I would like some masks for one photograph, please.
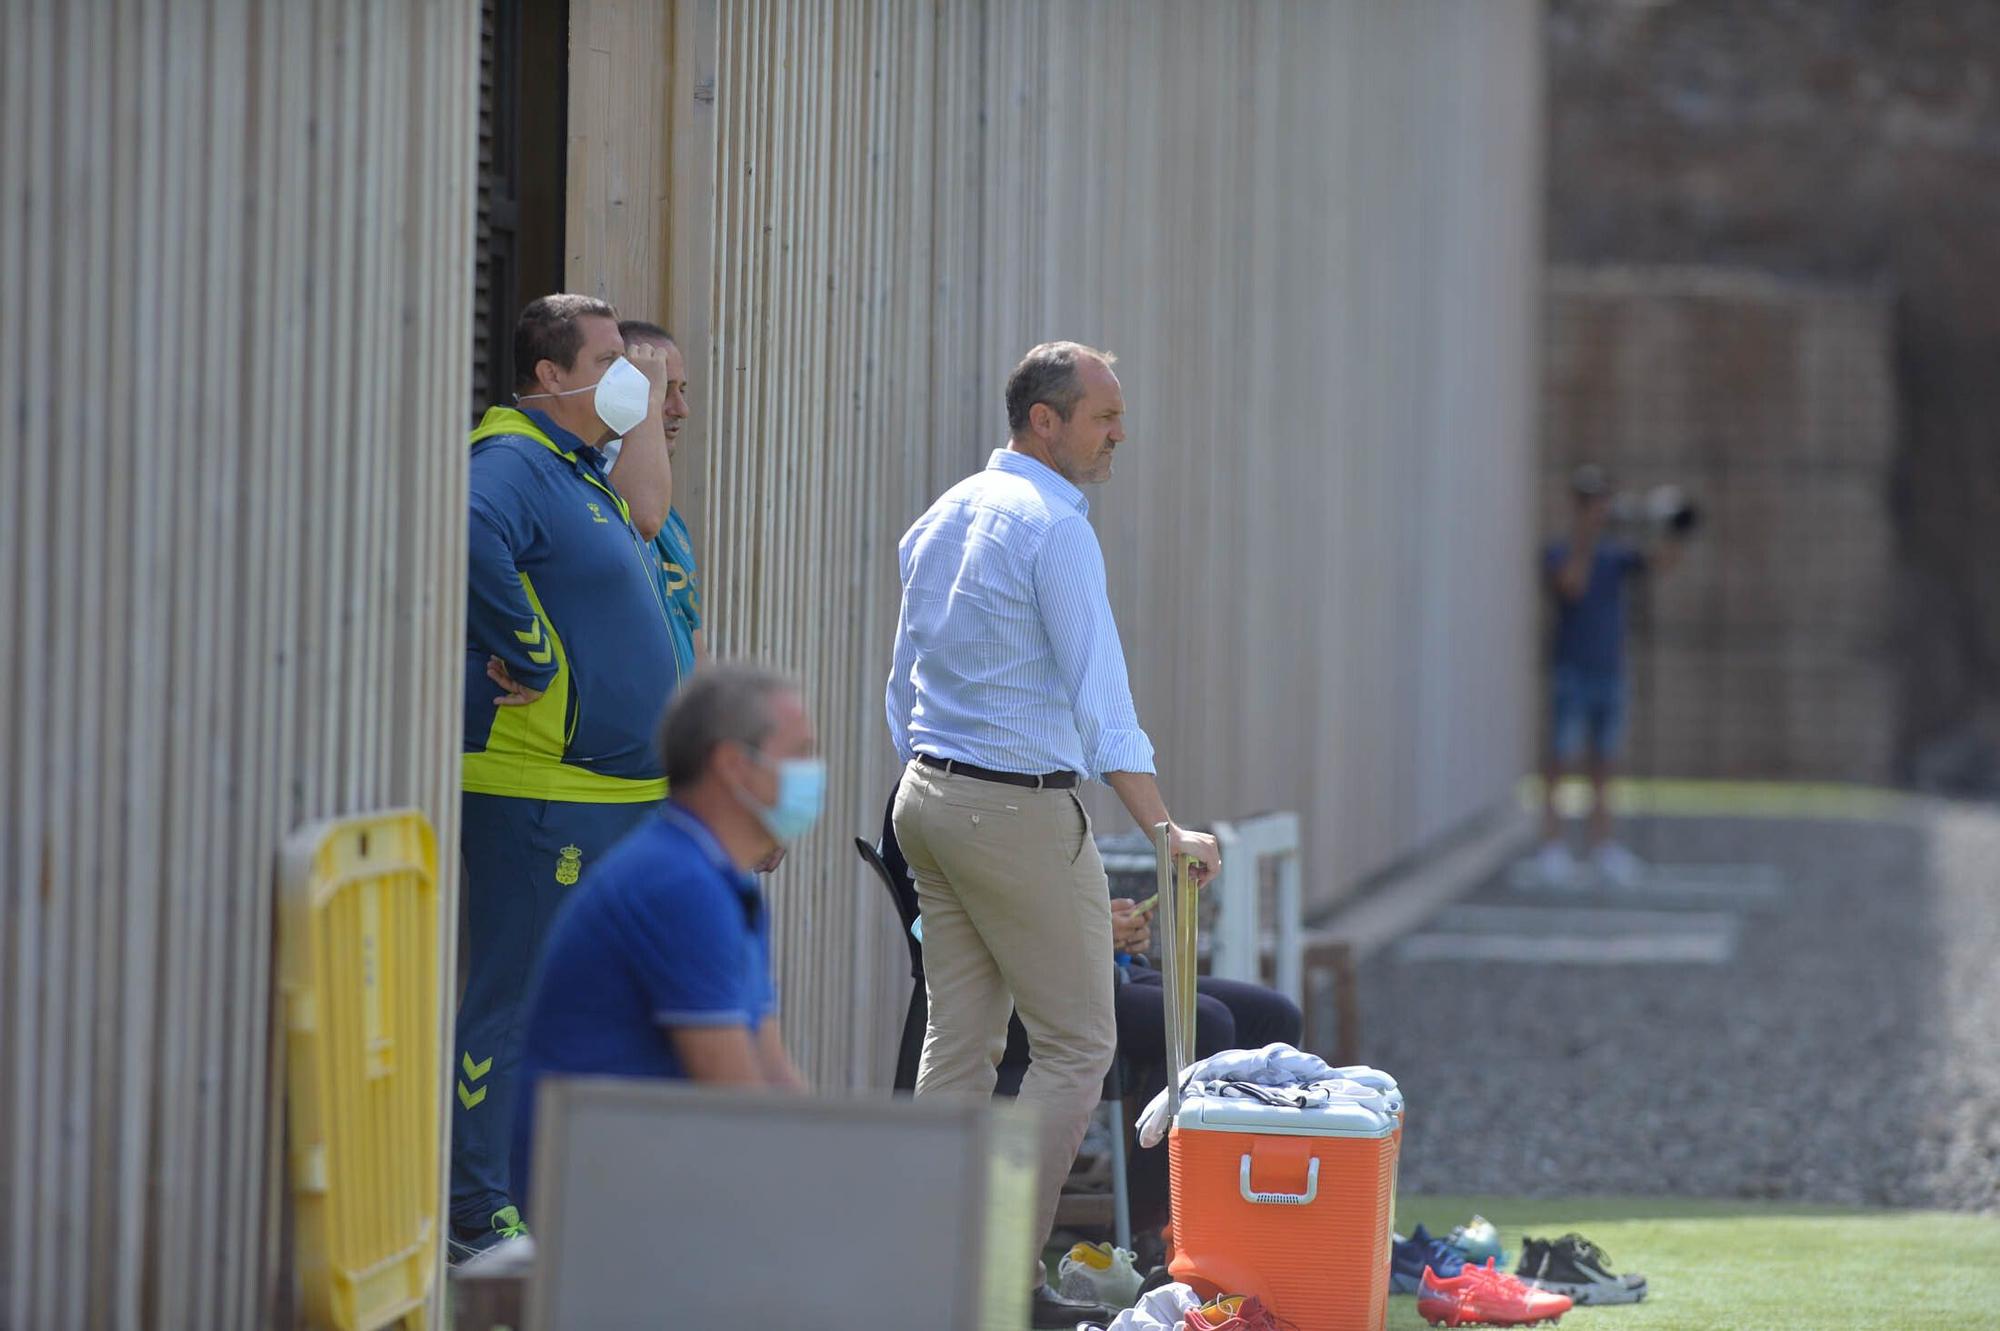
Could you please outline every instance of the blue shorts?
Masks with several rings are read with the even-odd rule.
[[[1587,748],[1590,756],[1607,759],[1616,755],[1623,737],[1625,718],[1625,686],[1621,673],[1590,671],[1558,666],[1553,670],[1550,709],[1552,753],[1558,762],[1570,762]]]

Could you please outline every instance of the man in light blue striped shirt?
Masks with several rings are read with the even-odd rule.
[[[952,487],[914,524],[898,546],[903,598],[885,709],[893,741],[907,765],[894,808],[895,833],[916,880],[921,909],[929,1018],[916,1093],[991,1094],[1012,1009],[1020,1013],[1033,1059],[1019,1096],[1042,1111],[1046,1127],[1037,1239],[1049,1233],[1056,1203],[1114,1054],[1112,929],[1108,885],[1076,787],[1085,778],[1107,782],[1143,829],[1171,820],[1155,779],[1153,746],[1139,724],[1107,591],[1103,558],[1080,486],[1106,481],[1124,432],[1122,391],[1108,354],[1067,341],[1032,349],[1008,379],[1009,440],[982,471]],[[1175,828],[1174,841],[1206,883],[1220,864],[1213,838]],[[1073,1325],[1078,1316],[1047,1291],[1037,1270],[1037,1325]]]

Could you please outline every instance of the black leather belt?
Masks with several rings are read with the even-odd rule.
[[[1033,775],[996,771],[973,765],[959,760],[941,758],[920,752],[915,758],[922,764],[954,774],[970,776],[977,779],[1032,789],[1071,789],[1079,783],[1076,772],[1066,770],[1038,775]]]

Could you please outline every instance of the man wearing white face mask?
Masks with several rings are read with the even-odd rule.
[[[795,1090],[806,1085],[785,1050],[777,1022],[769,952],[770,923],[754,866],[810,829],[822,808],[825,776],[803,700],[789,680],[760,668],[731,664],[701,670],[678,693],[661,727],[660,746],[673,794],[654,817],[597,863],[556,919],[540,962],[523,1038],[523,1068],[513,1141],[513,1196],[525,1207],[531,1167],[535,1086],[543,1075],[616,1075]],[[693,1204],[694,1198],[661,1198],[663,1206]]]
[[[451,1215],[452,1252],[462,1257],[520,1231],[519,1214],[507,1189],[508,1151],[522,1005],[536,956],[557,907],[583,874],[666,795],[666,780],[650,736],[676,683],[673,640],[647,540],[606,475],[599,446],[612,438],[660,432],[664,369],[657,352],[624,346],[613,307],[588,296],[558,295],[535,300],[523,311],[514,337],[518,407],[494,406],[471,436],[461,841],[468,950],[464,993],[457,1017]]]

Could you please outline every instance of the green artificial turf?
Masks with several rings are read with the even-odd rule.
[[[1517,1260],[1523,1233],[1550,1239],[1577,1230],[1607,1251],[1617,1271],[1645,1274],[1650,1292],[1639,1305],[1577,1308],[1561,1320],[1562,1331],[1760,1331],[1764,1328],[1816,1331],[2000,1328],[2000,1217],[1931,1212],[1863,1210],[1777,1203],[1655,1199],[1515,1200],[1493,1197],[1402,1197],[1395,1227],[1406,1235],[1419,1222],[1441,1237],[1476,1213],[1496,1223],[1510,1265]],[[1389,1331],[1410,1331],[1423,1326],[1413,1296],[1390,1296]]]

